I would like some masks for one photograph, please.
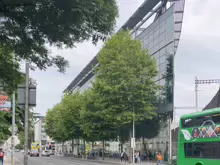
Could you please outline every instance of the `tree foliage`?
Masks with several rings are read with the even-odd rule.
[[[99,40],[103,40],[113,32],[118,12],[117,6],[115,0],[93,0],[89,1],[69,0],[62,1],[60,0],[19,0],[15,1],[9,0],[5,0],[0,3],[1,20],[0,27],[0,84],[9,94],[16,89],[17,85],[23,81],[23,75],[20,71],[20,61],[26,60],[35,65],[40,69],[44,70],[51,66],[57,66],[60,72],[64,72],[66,67],[68,67],[68,62],[61,55],[52,56],[48,47],[48,45],[60,48],[73,48],[77,42],[78,43],[91,39],[95,45]],[[54,136],[58,140],[63,140],[68,139],[70,135],[75,137],[76,130],[80,130],[79,126],[75,127],[73,132],[71,124],[62,121],[47,128],[48,133]],[[11,113],[5,114],[0,112],[1,125],[0,126],[0,139],[4,140],[10,136],[10,132],[8,130],[11,120]],[[54,118],[59,120],[60,114],[64,117],[69,117],[65,115],[70,113],[73,111],[66,111],[67,113],[62,113],[63,108],[59,105],[54,107],[56,113],[48,112],[48,121],[55,123]],[[20,134],[22,135],[22,126],[24,115],[20,110],[19,106],[16,110],[17,114],[16,118],[16,122],[19,127]],[[68,124],[68,135],[66,135],[62,127]],[[62,134],[63,130],[64,137],[53,133],[58,132]],[[15,62],[14,60],[13,53],[15,56]],[[73,117],[69,120],[73,121]],[[54,128],[54,130],[49,129]],[[78,137],[79,132],[77,134]]]
[[[81,128],[86,135],[94,141],[94,140],[99,141],[109,141],[117,139],[117,130],[118,126],[107,120],[106,121],[105,105],[107,105],[102,102],[102,100],[93,89],[91,89],[84,93],[84,106],[81,113],[81,119],[82,121]]]
[[[92,82],[93,87],[82,93],[77,92],[66,94],[59,103],[47,112],[46,119],[46,133],[55,140],[59,141],[63,141],[80,138],[89,141],[109,141],[118,139],[123,143],[129,140],[129,133],[131,129],[131,125],[134,118],[136,125],[136,138],[151,138],[157,135],[160,129],[161,118],[155,114],[155,100],[157,100],[156,93],[161,88],[155,83],[154,79],[157,74],[156,63],[154,59],[150,56],[146,50],[143,50],[140,42],[133,39],[131,35],[127,31],[123,31],[114,36],[105,44],[98,57],[99,67],[95,69],[95,73],[96,79]]]
[[[6,89],[4,90],[8,92],[7,93],[11,94],[14,89],[16,89],[17,85],[18,84],[22,82],[23,78],[23,76],[19,70],[20,70],[19,65],[17,62],[14,62],[12,52],[9,48],[10,47],[4,46],[0,46],[0,87]]]
[[[21,144],[17,144],[15,147],[15,149],[22,150],[24,149],[24,146],[20,143]]]
[[[0,137],[1,135],[0,139],[3,140],[7,140],[11,135],[11,131],[10,133],[9,128],[11,125],[12,119],[12,115],[11,111],[7,112],[3,111],[0,111]],[[16,126],[17,124],[18,132],[23,131],[24,131],[24,126],[23,128],[24,122],[24,111],[21,107],[17,106],[16,105],[15,122]],[[28,121],[31,122],[31,121],[32,120]]]
[[[113,37],[106,43],[104,47],[99,54],[98,59],[100,66],[96,70],[96,78],[93,83],[93,87],[95,91],[99,94],[105,104],[107,104],[105,112],[106,114],[106,118],[117,123],[125,123],[123,124],[131,123],[132,120],[140,121],[146,118],[151,119],[155,114],[154,109],[155,111],[154,103],[156,99],[156,93],[160,87],[153,81],[157,74],[156,62],[146,50],[142,48],[141,42],[140,42],[132,38],[128,31],[122,31]]]
[[[62,128],[65,130],[67,138],[68,137],[70,138],[67,140],[78,139],[83,138],[83,134],[81,129],[80,126],[80,111],[81,109],[83,96],[79,93],[78,92],[74,94],[66,94],[62,100],[60,104],[61,104],[63,109],[62,114],[60,114],[64,120],[63,123],[64,127]]]
[[[1,20],[0,27],[0,49],[4,49],[0,53],[0,82],[8,85],[14,83],[14,79],[19,80],[20,76],[18,66],[14,67],[10,56],[12,52],[15,53],[17,62],[18,61],[26,60],[34,64],[40,69],[44,70],[48,67],[53,66],[57,66],[60,72],[64,72],[66,67],[68,66],[68,62],[61,55],[51,56],[50,51],[47,45],[52,45],[61,48],[65,47],[70,48],[74,47],[76,43],[80,43],[91,38],[94,44],[99,40],[103,40],[113,32],[118,12],[117,6],[115,0],[91,0],[87,1],[71,0],[67,0],[63,1],[59,0],[18,0],[14,1],[10,0],[5,0],[0,3]],[[17,85],[17,82],[12,86]]]
[[[8,139],[10,134],[9,130],[7,129],[10,127],[10,123],[8,122],[6,118],[7,114],[6,112],[1,112],[0,110],[0,142],[4,142],[3,141]]]
[[[63,110],[60,104],[56,104],[53,109],[48,110],[46,117],[45,131],[47,134],[47,135],[51,137],[55,140],[61,142],[67,141],[69,139],[66,136],[65,127],[64,129],[63,120],[64,120],[61,115],[63,112]]]

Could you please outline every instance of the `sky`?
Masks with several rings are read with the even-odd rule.
[[[178,109],[178,107],[195,107],[195,98],[194,81],[196,76],[200,79],[220,79],[218,72],[220,68],[218,64],[220,60],[220,51],[219,47],[220,39],[220,21],[216,21],[220,12],[219,8],[220,4],[220,0],[186,0],[184,19],[182,33],[180,43],[175,58],[175,95],[176,119],[178,120],[179,116],[186,113],[194,112],[194,109]],[[68,86],[71,82],[87,64],[99,51],[103,45],[100,43],[96,46],[92,45],[91,40],[77,45],[75,49],[69,49],[59,50],[53,47],[50,48],[53,55],[61,55],[70,61],[70,66],[65,74],[58,73],[56,68],[50,68],[46,71],[42,71],[38,70],[29,72],[31,77],[37,80],[37,106],[34,111],[45,115],[48,109],[52,107],[61,100],[63,90]],[[117,0],[119,9],[119,17],[117,21],[116,29],[120,28],[135,11],[142,4],[144,0]],[[203,107],[210,101],[217,91],[219,87],[219,84],[213,84],[209,85],[199,85],[199,107]]]

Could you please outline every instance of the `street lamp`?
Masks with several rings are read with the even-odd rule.
[[[134,154],[135,142],[135,117],[134,106],[134,104],[132,108],[133,110],[133,136],[132,140],[133,138],[132,143],[133,147],[132,150],[133,157],[132,155],[133,158],[132,163],[133,161],[133,165],[134,165],[135,161],[134,163],[135,159],[135,154],[134,156],[135,152]]]

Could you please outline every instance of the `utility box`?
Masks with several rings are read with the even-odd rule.
[[[34,85],[29,85],[29,95],[28,102],[30,107],[35,107],[36,105],[36,86]],[[26,88],[25,85],[18,85],[18,104],[22,106],[26,105],[25,104],[25,98],[26,96],[25,97],[26,90],[25,92]]]

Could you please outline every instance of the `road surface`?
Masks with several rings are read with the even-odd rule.
[[[50,156],[52,157],[28,157],[28,165],[115,165],[113,164],[117,165],[116,163],[99,162],[93,161],[83,160],[70,158],[62,157]],[[16,159],[16,164],[14,165],[23,165],[23,157],[24,159],[23,153],[15,153]],[[136,165],[154,165],[156,164],[154,163],[141,162]],[[121,164],[119,161],[118,165],[120,165]]]

